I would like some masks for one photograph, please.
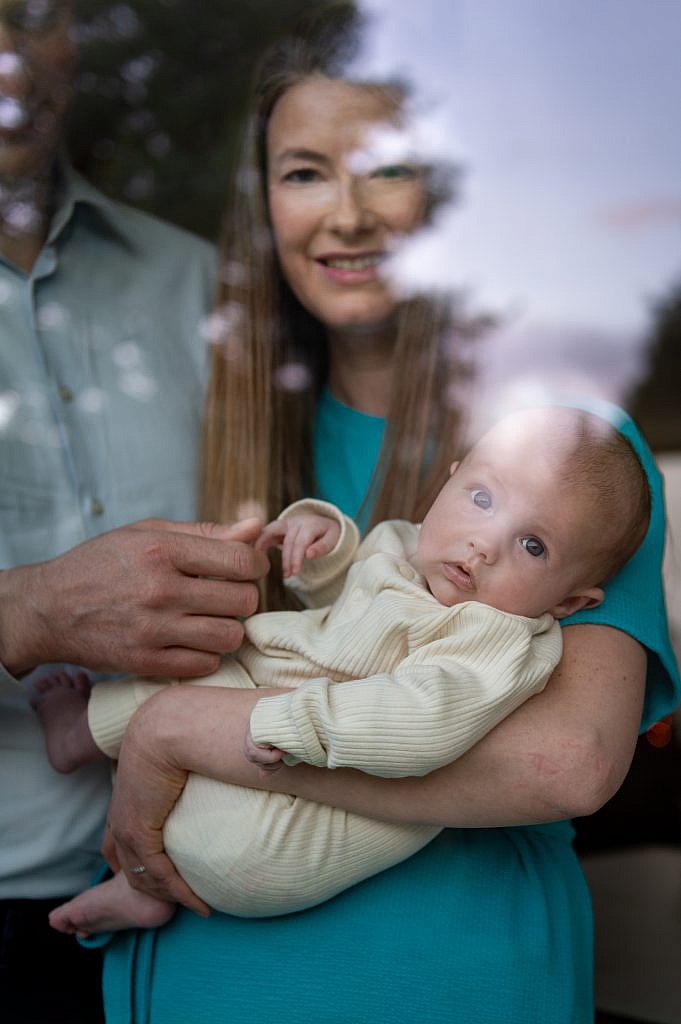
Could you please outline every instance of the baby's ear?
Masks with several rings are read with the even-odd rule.
[[[460,464],[460,462],[458,461],[454,461],[450,466],[449,475],[452,476],[456,471]]]
[[[554,618],[559,619],[566,617],[582,610],[594,608],[601,604],[604,599],[604,592],[601,588],[595,587],[591,587],[568,596],[554,607],[550,611]]]

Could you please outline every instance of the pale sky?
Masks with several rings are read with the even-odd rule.
[[[476,306],[501,312],[506,324],[490,350],[495,373],[506,376],[505,355],[517,365],[567,365],[569,348],[572,374],[597,391],[618,399],[636,372],[641,341],[649,324],[648,305],[681,277],[681,0],[419,0],[363,0],[362,9],[373,17],[360,64],[362,71],[385,75],[400,71],[415,84],[414,103],[424,120],[426,143],[465,167],[460,203],[405,258],[407,270],[418,281],[467,287]]]

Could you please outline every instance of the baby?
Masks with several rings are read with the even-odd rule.
[[[198,685],[291,688],[291,692],[262,698],[253,709],[245,742],[246,757],[268,768],[299,761],[329,767],[349,766],[380,776],[423,775],[456,759],[530,696],[541,691],[562,655],[559,619],[603,601],[602,585],[630,558],[645,536],[651,512],[646,475],[628,442],[602,419],[575,409],[547,408],[520,412],[501,421],[456,465],[420,527],[401,521],[380,524],[361,543],[355,525],[332,506],[312,499],[296,503],[262,531],[257,547],[282,546],[283,573],[308,609],[255,615],[247,621],[244,647]],[[169,856],[193,890],[215,909],[244,916],[283,914],[313,905],[416,852],[438,834],[437,826],[405,826],[376,821],[298,798],[229,785],[191,774],[184,791],[166,822],[163,839]],[[45,683],[34,704],[44,727],[50,761],[63,772],[104,754],[115,759],[130,715],[165,683],[136,680],[99,684],[90,693],[82,676],[73,681],[63,673]],[[175,908],[130,888],[123,873],[64,904],[49,916],[55,929],[80,933],[165,922]]]

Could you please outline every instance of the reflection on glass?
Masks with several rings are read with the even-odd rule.
[[[357,31],[341,60],[355,79],[409,83],[401,132],[383,131],[373,141],[384,152],[405,152],[430,170],[449,168],[439,184],[444,197],[455,188],[456,203],[440,203],[429,223],[392,261],[391,273],[406,291],[439,288],[470,294],[474,308],[494,313],[498,328],[478,349],[477,374],[488,390],[539,391],[549,379],[569,391],[580,390],[631,402],[649,367],[648,342],[654,330],[652,310],[680,278],[678,232],[681,210],[676,169],[681,163],[680,134],[670,129],[675,100],[681,93],[678,55],[681,31],[674,4],[633,1],[541,6],[526,0],[503,4],[487,0],[427,0],[419,6],[376,0],[357,3]],[[80,0],[78,35],[84,50],[72,136],[78,164],[120,194],[215,238],[227,173],[238,157],[237,130],[253,61],[266,42],[314,5],[294,1],[260,6],[218,2],[196,19],[180,1],[163,5],[162,19],[151,3],[106,4]],[[660,427],[647,424],[656,442]]]
[[[369,18],[360,65],[379,73],[397,65],[417,86],[414,105],[428,114],[431,142],[437,138],[451,159],[465,165],[460,204],[446,211],[412,263],[425,278],[472,289],[480,303],[499,314],[498,332],[481,347],[480,373],[495,395],[507,389],[536,392],[546,386],[590,392],[625,402],[646,374],[653,305],[681,276],[679,250],[681,137],[670,129],[669,113],[681,94],[681,72],[675,56],[681,39],[681,22],[673,4],[626,3],[538,5],[522,0],[506,3],[429,0],[426,12],[377,0],[361,4]],[[681,443],[679,426],[667,428],[663,444]],[[669,424],[675,413],[668,404],[665,417]]]
[[[207,508],[216,518],[255,512],[268,518],[303,490],[314,490],[321,468],[312,464],[312,430],[327,382],[347,408],[356,402],[343,374],[351,354],[370,349],[376,356],[359,409],[376,420],[388,413],[387,443],[372,479],[373,517],[419,517],[446,475],[462,420],[475,410],[474,432],[506,405],[569,393],[592,394],[630,403],[659,447],[681,448],[678,408],[681,307],[679,249],[681,138],[671,105],[681,94],[681,24],[675,4],[637,0],[539,4],[534,0],[425,0],[419,5],[375,0],[345,5],[344,24],[333,21],[331,4],[319,4],[328,37],[314,54],[300,35],[282,44],[261,72],[258,98],[242,143],[249,78],[262,48],[313,6],[304,0],[273,0],[270,6],[238,0],[199,6],[186,0],[79,1],[75,30],[64,15],[71,5],[43,0],[0,0],[0,216],[8,239],[30,238],[44,217],[52,164],[71,93],[75,42],[83,50],[70,135],[76,163],[111,193],[216,239],[226,185],[231,182],[217,304],[199,328],[213,361],[207,468],[213,490]],[[158,315],[147,309],[130,311],[113,346],[110,323],[88,325],[88,353],[111,371],[111,390],[138,405],[167,399],[137,337],[135,317]],[[48,424],[46,392],[0,390],[0,432],[47,451],[64,444],[64,435]],[[57,395],[96,422],[107,414],[108,391],[88,386],[74,394],[64,385]],[[48,300],[41,307],[37,328],[70,338],[68,309]]]

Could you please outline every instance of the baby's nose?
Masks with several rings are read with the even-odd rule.
[[[493,536],[486,534],[479,533],[468,541],[472,557],[476,557],[480,560],[488,564],[492,563],[496,560],[498,552],[498,546]]]

